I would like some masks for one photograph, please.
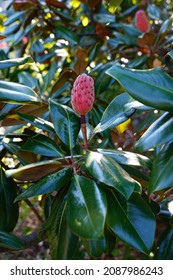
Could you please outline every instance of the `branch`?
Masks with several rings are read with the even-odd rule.
[[[36,216],[41,224],[45,223],[44,222],[43,218],[41,217],[37,210],[30,201],[31,200],[26,199],[23,201],[25,201],[28,206],[29,206]]]
[[[162,201],[164,199],[168,197],[172,194],[173,194],[173,188],[169,189],[169,190],[165,192],[163,197],[161,196],[159,196],[152,200],[157,203],[158,203]]]

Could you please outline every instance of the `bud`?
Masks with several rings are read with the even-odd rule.
[[[95,96],[94,93],[94,80],[89,76],[85,74],[80,74],[76,79],[73,85],[71,101],[72,101],[72,106],[75,112],[79,114],[80,115],[84,115],[88,112],[93,108],[93,104]]]
[[[145,33],[149,31],[150,27],[150,25],[147,17],[144,11],[142,10],[138,10],[135,15],[135,24],[138,30],[141,32]]]

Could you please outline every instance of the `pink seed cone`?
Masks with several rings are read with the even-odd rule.
[[[71,101],[72,101],[72,106],[75,112],[79,114],[80,115],[84,115],[88,112],[93,108],[93,104],[95,96],[94,91],[94,80],[89,76],[85,74],[80,74],[76,79],[73,85]]]
[[[144,11],[142,10],[138,10],[135,15],[135,24],[139,31],[145,33],[149,31],[150,27],[150,25],[147,17]]]

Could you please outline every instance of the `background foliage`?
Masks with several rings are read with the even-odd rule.
[[[0,245],[2,250],[20,250],[30,246],[32,242],[48,239],[52,259],[78,259],[86,257],[86,252],[92,258],[102,258],[105,253],[119,259],[118,247],[121,242],[141,253],[142,258],[173,259],[173,246],[172,213],[171,209],[173,177],[172,170],[173,122],[172,118],[173,106],[173,69],[172,65],[173,51],[172,5],[170,0],[141,1],[133,0],[122,1],[78,0],[64,1],[11,0],[13,1],[1,1],[0,28],[0,119],[1,123],[0,138],[0,157],[1,161],[0,186]],[[71,106],[71,88],[76,77],[84,72],[92,76],[95,82],[95,102],[92,111],[87,114],[87,130],[90,148],[84,150],[79,116],[74,113]],[[36,231],[25,232],[26,236],[16,236],[15,229],[26,203],[34,212],[40,223]],[[140,33],[135,24],[135,14],[140,8],[146,12],[150,25],[149,33]]]

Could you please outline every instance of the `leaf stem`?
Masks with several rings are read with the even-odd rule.
[[[85,115],[81,115],[81,120],[80,118],[81,125],[81,129],[83,137],[84,143],[84,148],[87,149],[88,149],[88,143],[87,136],[86,121]]]

